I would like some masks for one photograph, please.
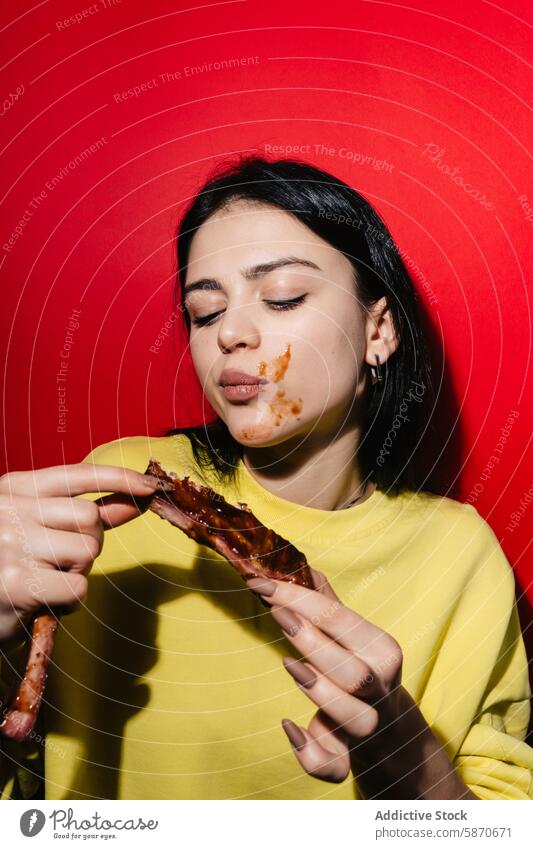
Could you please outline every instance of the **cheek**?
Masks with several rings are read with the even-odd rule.
[[[207,333],[200,333],[190,341],[190,348],[191,356],[196,373],[201,384],[204,386],[208,380],[218,356],[220,352],[216,343],[216,338],[211,339],[211,334]]]
[[[300,331],[292,334],[292,345],[294,353],[292,368],[287,375],[287,381],[293,389],[302,395],[324,401],[328,398],[338,400],[347,394],[352,394],[358,379],[364,356],[364,348],[361,325],[356,316],[352,318],[348,315],[326,316],[316,314],[316,320],[301,326]],[[353,312],[353,304],[349,308]]]
[[[213,371],[221,356],[215,331],[200,333],[190,341],[191,356],[197,376],[211,406],[226,422],[236,438],[243,441],[265,442],[297,427],[301,427],[323,415],[327,409],[350,402],[354,398],[364,356],[364,329],[351,300],[350,304],[337,304],[335,313],[318,308],[312,316],[292,317],[288,322],[264,320],[259,346],[246,353],[257,366],[263,364],[266,370],[262,372],[271,382],[262,398],[248,405],[235,407],[223,401],[213,387]]]

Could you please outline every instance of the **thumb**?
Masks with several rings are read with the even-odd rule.
[[[108,530],[126,523],[137,517],[147,510],[152,496],[134,496],[118,493],[112,493],[112,494],[99,498],[95,502],[99,509],[101,519],[104,530]]]

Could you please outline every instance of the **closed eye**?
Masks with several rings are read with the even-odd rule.
[[[289,300],[277,301],[265,301],[268,307],[276,311],[295,309],[299,304],[303,303],[307,296],[306,294]],[[219,311],[208,315],[191,319],[192,324],[199,326],[205,326],[213,324],[217,316],[219,315],[224,311]]]

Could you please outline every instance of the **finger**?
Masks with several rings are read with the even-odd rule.
[[[334,721],[319,709],[314,715],[309,724],[308,729],[309,734],[327,749],[340,755],[345,753],[349,756],[350,749],[348,736],[342,728],[338,727]]]
[[[70,498],[60,497],[38,498],[22,496],[16,496],[15,508],[19,508],[41,524],[59,530],[84,532],[100,536],[102,529],[107,530],[135,518],[147,509],[152,494],[145,496],[131,496],[118,493],[112,493],[94,501],[86,498]]]
[[[86,533],[101,536],[102,526],[98,506],[94,501],[83,498],[51,497],[38,497],[16,496],[12,503],[14,509],[29,516],[32,520],[40,525],[53,529]]]
[[[340,602],[340,599],[331,586],[326,576],[321,572],[310,567],[309,567],[312,574],[314,589],[334,601]]]
[[[327,636],[310,622],[302,617],[297,617],[287,608],[272,606],[270,613],[283,630],[287,638],[299,653],[320,672],[325,675],[346,692],[361,698],[378,697],[381,693],[381,688],[367,663],[362,659]]]
[[[88,571],[92,563],[101,552],[103,540],[103,530],[100,530],[100,536],[51,529],[36,525],[34,533],[29,525],[27,529],[27,547],[31,552],[32,558],[45,568],[66,568],[75,567],[77,571]]]
[[[58,570],[43,570],[42,581],[42,587],[34,593],[34,599],[44,605],[50,607],[60,605],[64,605],[68,606],[82,603],[85,599],[87,594],[88,584],[87,578],[79,573],[67,572],[62,572]]]
[[[25,613],[37,610],[41,607],[50,607],[60,605],[71,605],[79,603],[85,599],[87,591],[87,578],[79,573],[65,572],[56,569],[36,568],[28,572],[27,576],[21,577],[21,569],[4,570],[0,575],[0,594],[15,610]]]
[[[307,729],[302,728],[291,721],[286,719],[282,720],[282,725],[292,747],[296,757],[303,769],[309,774],[321,780],[338,783],[346,779],[350,773],[351,768],[348,747],[341,737],[342,732],[336,733],[332,730],[332,723],[319,710]]]
[[[86,463],[71,464],[21,472],[11,472],[0,478],[0,492],[12,495],[23,495],[37,497],[73,496],[88,493],[102,493],[119,492],[136,495],[146,495],[156,489],[158,485],[157,479],[131,469],[115,466]]]
[[[348,608],[339,599],[333,600],[316,591],[291,583],[283,581],[259,579],[248,579],[247,584],[250,589],[255,589],[273,605],[289,608],[309,621],[338,643],[359,656],[372,667],[382,665],[384,654],[391,654],[394,641],[388,634],[362,617],[354,611]]]
[[[379,718],[377,711],[367,703],[345,692],[325,676],[321,674],[311,666],[287,657],[283,661],[285,667],[293,679],[300,688],[338,727],[343,729],[349,736],[359,740],[365,739],[374,733],[377,729]]]
[[[151,496],[139,496],[135,497],[113,493],[98,499],[94,503],[98,506],[100,518],[105,531],[118,526],[119,526],[141,515],[148,507]]]

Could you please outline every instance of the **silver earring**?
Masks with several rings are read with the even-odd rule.
[[[379,355],[375,354],[376,365],[371,367],[372,385],[380,384],[383,382],[383,378],[380,360]]]

